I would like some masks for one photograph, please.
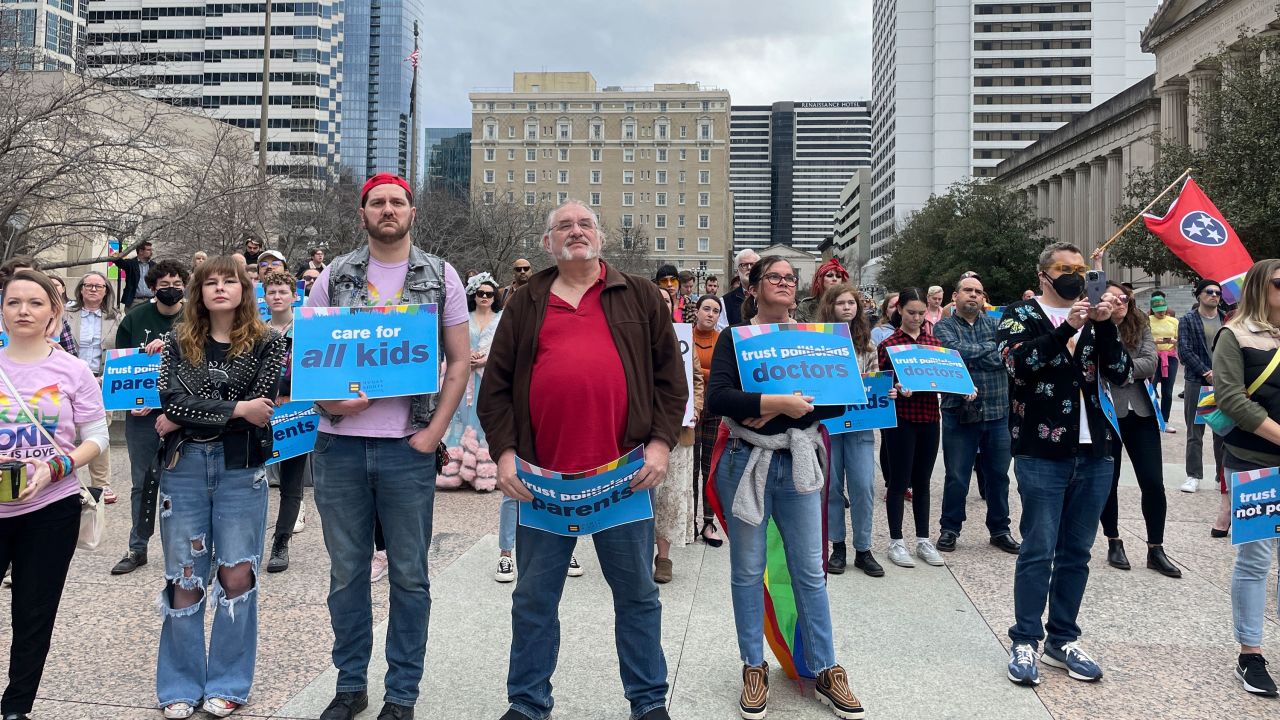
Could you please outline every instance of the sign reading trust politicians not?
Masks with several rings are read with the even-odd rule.
[[[1260,540],[1269,540],[1280,536],[1280,468],[1272,467],[1231,474],[1232,509],[1231,530],[1232,545],[1237,545]]]
[[[846,323],[740,325],[732,328],[736,358],[743,391],[770,394],[797,394],[814,397],[813,405],[863,405],[867,401],[848,327]]]
[[[532,501],[521,503],[518,521],[520,525],[566,536],[583,536],[632,522],[652,518],[651,492],[633,490],[629,485],[644,464],[644,446],[638,446],[628,454],[608,464],[582,473],[564,474],[538,467],[516,457],[517,476],[533,496]]]
[[[292,400],[337,400],[353,398],[363,391],[368,398],[390,397],[434,393],[439,390],[438,310],[436,304],[367,307],[301,307],[296,310],[292,364]]]

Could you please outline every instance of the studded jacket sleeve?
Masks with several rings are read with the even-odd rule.
[[[222,400],[203,367],[194,367],[182,357],[174,333],[166,334],[157,386],[166,417],[181,426],[198,430],[221,431],[243,422],[232,418],[237,402],[262,397],[275,398],[287,349],[287,343],[279,333],[271,330],[271,336],[256,345],[253,350],[231,361],[228,373],[233,400]]]

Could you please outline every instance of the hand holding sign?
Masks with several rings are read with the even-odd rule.
[[[914,392],[934,392],[969,396],[977,391],[961,355],[956,350],[933,345],[899,345],[886,348],[890,360],[894,367],[902,397],[907,398]]]
[[[860,376],[847,323],[825,324],[778,324],[737,326],[731,329],[738,369],[743,391],[771,395],[806,396],[816,405],[844,405],[866,403],[866,398],[862,383],[849,381]],[[778,411],[796,418],[804,414],[793,415],[783,406]]]

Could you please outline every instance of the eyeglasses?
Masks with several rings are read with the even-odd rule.
[[[778,273],[769,272],[764,275],[763,279],[775,286],[780,286],[784,284],[791,287],[797,286],[798,282],[798,277],[793,274],[782,275]]]
[[[512,268],[514,272],[521,272],[519,273],[529,272],[532,268],[529,266],[516,266]]]
[[[98,291],[104,290],[108,287],[104,284],[84,284],[81,286],[83,290]]]
[[[1089,270],[1089,266],[1064,263],[1059,263],[1047,267],[1044,271],[1054,270],[1064,274],[1072,274],[1083,275]]]
[[[1206,289],[1201,291],[1203,295],[1204,294],[1212,296],[1221,296],[1221,291],[1219,290]],[[1276,284],[1276,279],[1273,279],[1271,283]],[[1278,284],[1277,287],[1280,287]]]
[[[494,297],[496,293],[489,291],[477,291],[474,295],[478,298],[486,298],[490,299]]]
[[[553,226],[554,230],[564,233],[569,231],[576,226],[585,231],[593,231],[595,228],[595,222],[587,217],[576,222],[567,220],[560,222]]]
[[[657,281],[657,285],[664,287],[669,286],[674,287],[679,285],[679,282],[677,278],[669,278],[662,278]]]
[[[736,266],[740,272],[749,272],[754,266],[755,262],[743,262],[745,263],[740,263]]]

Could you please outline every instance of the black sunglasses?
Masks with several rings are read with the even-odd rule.
[[[1270,282],[1275,289],[1280,289],[1280,278],[1271,278]]]
[[[527,272],[531,270],[531,267],[515,267],[512,269],[516,272]]]
[[[1221,296],[1221,291],[1219,290],[1206,289],[1201,291],[1203,295],[1204,294],[1212,296]],[[1272,280],[1273,284],[1277,281],[1276,280]],[[1280,288],[1280,285],[1276,286]]]
[[[490,291],[477,291],[474,295],[478,298],[493,298],[495,295],[495,293]]]

